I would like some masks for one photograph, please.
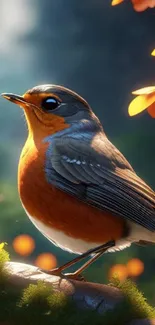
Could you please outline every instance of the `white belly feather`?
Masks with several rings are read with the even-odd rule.
[[[28,216],[37,229],[49,240],[55,245],[67,251],[72,253],[79,254],[83,253],[92,248],[94,248],[103,244],[104,244],[104,241],[100,243],[91,242],[87,242],[83,240],[79,239],[75,239],[71,237],[68,236],[61,231],[59,231],[46,225],[42,222],[29,215],[25,208],[24,206],[24,208]],[[108,250],[108,252],[112,252],[123,249],[130,246],[132,242],[136,242],[139,240],[143,240],[155,242],[155,233],[153,233],[143,227],[136,224],[132,222],[128,222],[130,230],[130,235],[127,237],[116,241],[116,246]]]

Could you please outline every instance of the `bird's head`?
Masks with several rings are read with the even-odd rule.
[[[48,135],[53,134],[68,127],[73,123],[86,119],[91,119],[92,115],[92,111],[88,104],[84,99],[74,92],[66,88],[60,86],[52,85],[41,85],[33,88],[29,90],[22,96],[10,93],[3,93],[2,96],[12,102],[18,105],[23,108],[25,113],[29,131],[30,132],[36,135],[39,133],[43,133],[44,135]]]

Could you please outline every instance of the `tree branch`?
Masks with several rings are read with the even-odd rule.
[[[69,297],[75,302],[76,308],[87,310],[89,309],[97,311],[99,314],[102,313],[104,314],[106,311],[114,309],[119,303],[123,302],[124,298],[124,294],[117,288],[111,286],[95,283],[84,282],[76,281],[49,275],[40,271],[37,267],[31,265],[13,262],[6,262],[5,265],[5,269],[9,275],[8,281],[10,285],[16,286],[16,289],[22,289],[26,288],[30,284],[36,284],[40,281],[42,281],[48,285],[55,292],[62,292]],[[144,320],[135,320],[129,324],[131,325],[155,325],[155,320]]]
[[[31,265],[13,262],[6,262],[6,269],[11,276],[9,280],[13,285],[18,286],[24,288],[31,283],[35,284],[39,281],[43,281],[50,286],[51,286],[54,291],[59,291],[72,298],[76,303],[78,307],[85,308],[95,309],[99,312],[104,312],[110,309],[114,308],[115,305],[123,299],[123,295],[119,289],[110,286],[94,283],[84,282],[65,279],[55,276],[50,275],[43,273],[36,267]]]

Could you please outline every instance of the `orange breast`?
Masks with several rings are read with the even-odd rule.
[[[62,231],[67,235],[74,238],[82,239],[88,242],[94,242],[98,243],[107,242],[107,241],[121,238],[123,234],[125,223],[123,219],[114,216],[109,213],[101,211],[88,205],[57,189],[47,182],[45,172],[45,157],[48,144],[41,144],[41,140],[37,145],[32,138],[27,141],[20,158],[18,177],[18,181],[19,193],[23,204],[29,214],[36,219],[41,221],[51,228]]]

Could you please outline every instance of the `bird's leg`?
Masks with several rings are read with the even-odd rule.
[[[85,281],[84,277],[81,275],[81,271],[82,272],[90,265],[95,261],[101,256],[104,254],[107,249],[105,249],[97,253],[95,253],[95,255],[91,258],[79,268],[79,269],[72,273],[65,273],[64,276],[71,279],[76,280],[78,280]]]
[[[69,278],[76,279],[76,280],[81,278],[79,276],[82,271],[98,258],[108,249],[111,247],[115,246],[115,241],[109,241],[109,242],[94,248],[87,251],[86,252],[70,261],[59,267],[48,271],[42,271],[45,273],[52,275],[60,276],[65,276]],[[95,256],[94,256],[80,268],[76,271],[76,272],[64,275],[62,273],[62,271],[78,262],[91,255],[91,254],[95,254]]]

